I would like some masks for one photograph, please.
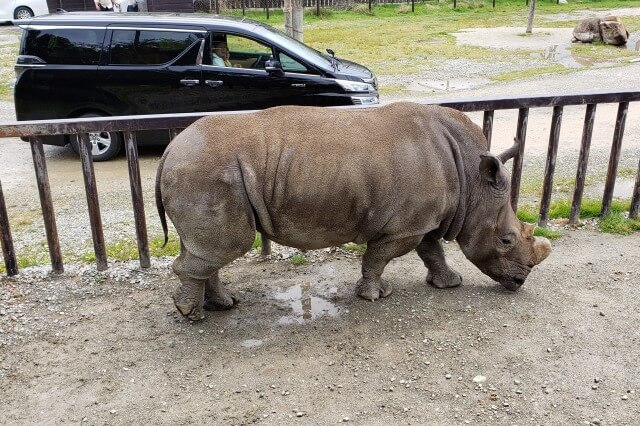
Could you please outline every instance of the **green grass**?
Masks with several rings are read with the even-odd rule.
[[[12,43],[0,46],[0,100],[11,102],[13,101],[13,82],[15,78],[15,74],[14,67],[19,49],[19,43]]]
[[[623,214],[618,212],[613,212],[600,221],[599,226],[601,231],[614,234],[627,235],[640,231],[640,221],[627,218],[625,218]]]
[[[308,264],[306,263],[310,262],[304,253],[296,253],[291,257],[290,262],[294,265],[298,265],[296,266]]]
[[[47,244],[44,240],[35,245],[25,248],[19,253],[16,254],[17,265],[18,269],[49,264],[50,264],[50,257],[47,248]],[[0,273],[6,273],[6,268],[4,262],[0,263]]]
[[[548,66],[508,72],[495,76],[491,77],[492,80],[502,82],[508,82],[517,80],[521,80],[540,75],[551,74],[561,74],[575,71],[574,69],[565,67],[564,65],[558,64]]]
[[[518,219],[524,222],[531,223],[537,223],[538,219],[538,211],[535,206],[528,204],[519,207],[516,215]]]
[[[364,254],[367,248],[367,244],[358,244],[351,242],[352,243],[347,243],[342,246],[344,250],[351,252],[359,256],[365,255]]]
[[[320,17],[315,16],[315,9],[309,8],[305,11],[304,42],[321,51],[331,47],[340,56],[365,64],[380,76],[391,76],[401,74],[418,74],[429,69],[442,60],[464,58],[481,62],[513,62],[530,57],[531,52],[526,50],[515,51],[456,45],[453,33],[465,28],[516,26],[526,27],[528,8],[523,1],[501,1],[494,10],[490,1],[458,1],[458,8],[453,10],[451,2],[416,2],[414,14],[407,3],[373,6],[373,12],[369,14],[367,5],[357,5],[346,11],[334,10],[330,13],[322,12]],[[568,27],[575,25],[575,21],[549,22],[540,17],[545,14],[568,13],[577,10],[600,10],[622,6],[620,1],[580,1],[558,6],[555,1],[547,0],[537,4],[534,28],[563,26]],[[559,65],[503,74],[494,78],[500,81],[508,81],[539,75],[574,71]],[[247,17],[264,22],[282,29],[284,18],[281,9],[273,9],[268,21],[263,10],[247,11]],[[634,52],[627,52],[622,49],[609,49],[606,54],[616,57],[625,57]],[[626,7],[640,6],[640,0],[621,2]],[[624,23],[634,25],[636,20],[624,18]],[[597,56],[599,51],[596,46],[593,55]],[[230,14],[241,15],[239,10]],[[396,93],[396,89],[391,89],[391,93]]]
[[[534,236],[537,236],[544,237],[551,240],[559,239],[562,235],[561,231],[553,230],[548,228],[540,227],[536,227],[534,231]]]
[[[602,207],[602,202],[598,199],[585,199],[581,201],[580,218],[583,219],[595,218],[599,217]],[[571,202],[567,200],[559,200],[552,203],[549,210],[549,218],[553,219],[562,218],[569,218],[571,207]],[[612,200],[611,212],[616,214],[621,213],[630,209],[630,201],[618,200]]]
[[[640,221],[627,218],[623,214],[630,210],[630,201],[626,200],[613,200],[610,210],[610,214],[598,221],[598,228],[603,232],[615,234],[628,235],[634,232],[640,231]],[[588,219],[599,218],[602,207],[602,201],[597,199],[585,199],[581,201],[580,219]],[[571,211],[571,202],[567,200],[558,200],[551,203],[549,210],[549,219],[568,219]],[[523,205],[518,209],[517,216],[520,220],[530,223],[537,223],[539,216],[537,207],[530,205]],[[549,238],[558,238],[561,234],[557,236],[549,236],[557,232],[544,228],[537,228],[533,235],[540,235]]]

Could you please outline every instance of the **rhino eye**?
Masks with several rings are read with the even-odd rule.
[[[514,244],[516,239],[514,234],[509,234],[502,236],[501,239],[502,244],[509,246]]]

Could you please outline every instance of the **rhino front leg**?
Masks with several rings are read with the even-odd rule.
[[[388,262],[394,258],[404,255],[414,249],[419,242],[421,237],[409,237],[404,239],[388,241],[381,240],[369,241],[367,245],[367,249],[363,257],[362,266],[362,277],[357,284],[357,294],[364,299],[373,301],[390,295],[393,289],[391,284],[381,279],[381,276]]]
[[[416,249],[418,254],[428,269],[427,282],[437,288],[448,288],[458,286],[462,284],[462,277],[447,265],[443,250],[442,243],[437,239],[427,234],[423,239]]]
[[[220,310],[227,310],[232,308],[237,304],[238,300],[233,294],[225,289],[219,278],[219,273],[217,269],[214,274],[207,280],[205,286],[204,309],[209,311]]]

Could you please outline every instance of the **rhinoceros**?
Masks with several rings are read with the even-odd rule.
[[[549,240],[533,236],[533,226],[519,222],[510,204],[510,183],[503,162],[515,154],[514,146],[499,156],[489,153],[483,131],[464,114],[453,109],[409,103],[398,103],[376,108],[334,109],[315,107],[283,106],[239,116],[208,116],[193,123],[171,142],[160,161],[156,179],[156,203],[167,242],[166,214],[173,223],[181,241],[181,252],[172,265],[181,284],[172,297],[178,310],[192,321],[204,318],[203,310],[229,309],[238,301],[221,283],[218,270],[250,250],[257,231],[277,243],[301,249],[315,249],[338,246],[348,242],[368,243],[362,259],[362,275],[356,286],[358,296],[372,301],[392,294],[392,285],[380,277],[389,261],[415,249],[428,270],[426,281],[439,289],[461,285],[463,278],[446,264],[441,240],[457,240],[465,256],[487,275],[511,291],[521,286],[532,269],[551,253]]]

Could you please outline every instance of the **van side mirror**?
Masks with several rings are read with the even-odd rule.
[[[284,71],[280,62],[276,60],[272,57],[271,56],[270,59],[265,62],[265,69],[270,76],[280,77],[284,76]]]

